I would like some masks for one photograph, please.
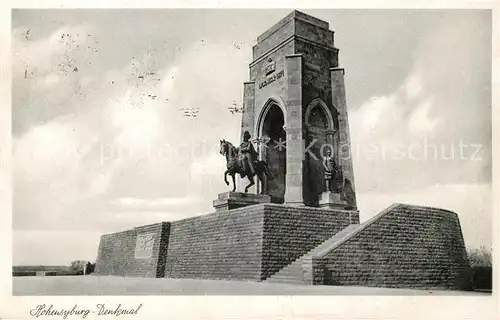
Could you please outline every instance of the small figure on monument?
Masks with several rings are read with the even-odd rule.
[[[332,191],[332,182],[334,174],[336,170],[336,167],[335,162],[332,156],[331,155],[331,151],[327,150],[326,154],[327,155],[323,157],[323,165],[325,169],[324,179],[325,181],[325,191]]]
[[[254,167],[254,162],[257,161],[258,155],[251,141],[250,140],[251,136],[249,132],[245,130],[243,137],[243,141],[240,145],[239,150],[239,154],[242,167],[244,172],[248,172],[249,170],[252,174],[255,172]]]

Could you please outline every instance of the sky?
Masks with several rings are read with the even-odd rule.
[[[183,9],[169,10],[14,10],[12,17],[13,78],[12,103],[13,165],[13,264],[67,264],[76,259],[95,260],[100,235],[147,224],[180,219],[213,212],[212,203],[217,194],[229,190],[222,180],[226,161],[219,153],[219,140],[224,138],[237,144],[240,134],[241,114],[229,112],[232,106],[242,106],[243,82],[248,81],[252,48],[258,36],[292,10]],[[335,46],[340,49],[339,62],[344,69],[356,189],[361,222],[395,202],[434,206],[455,211],[459,216],[467,247],[492,246],[491,146],[491,12],[482,10],[301,10],[329,23],[335,34]]]

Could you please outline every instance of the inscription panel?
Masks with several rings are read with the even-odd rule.
[[[152,257],[153,246],[155,238],[155,234],[153,233],[144,233],[142,234],[138,234],[136,239],[135,256],[136,259],[148,259]]]
[[[272,83],[277,80],[283,77],[284,75],[284,70],[282,70],[277,73],[278,74],[273,74],[273,75],[266,78],[265,81],[261,82],[259,85],[259,89],[261,89]]]

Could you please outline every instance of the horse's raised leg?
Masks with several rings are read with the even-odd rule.
[[[227,179],[227,175],[229,172],[229,170],[226,170],[224,174],[224,180],[227,186],[228,184],[229,186],[229,183]]]
[[[247,175],[248,178],[250,182],[250,184],[248,184],[245,188],[245,193],[247,193],[249,188],[255,184],[254,179],[255,178],[251,175]]]
[[[233,193],[236,189],[235,175],[234,173],[230,176],[232,177],[233,185],[233,191],[232,189]]]
[[[257,171],[257,175],[259,182],[260,180],[261,186],[261,192],[259,193],[264,194],[264,176],[263,172],[259,171],[258,173]]]

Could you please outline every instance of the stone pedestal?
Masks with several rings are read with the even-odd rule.
[[[234,209],[251,205],[258,204],[267,203],[271,203],[271,197],[268,195],[257,194],[236,192],[226,192],[218,195],[217,199],[213,201],[213,205],[216,211],[216,212]]]
[[[347,205],[347,201],[341,200],[340,194],[329,192],[323,192],[319,200],[319,207],[323,208],[336,209],[345,209]]]

